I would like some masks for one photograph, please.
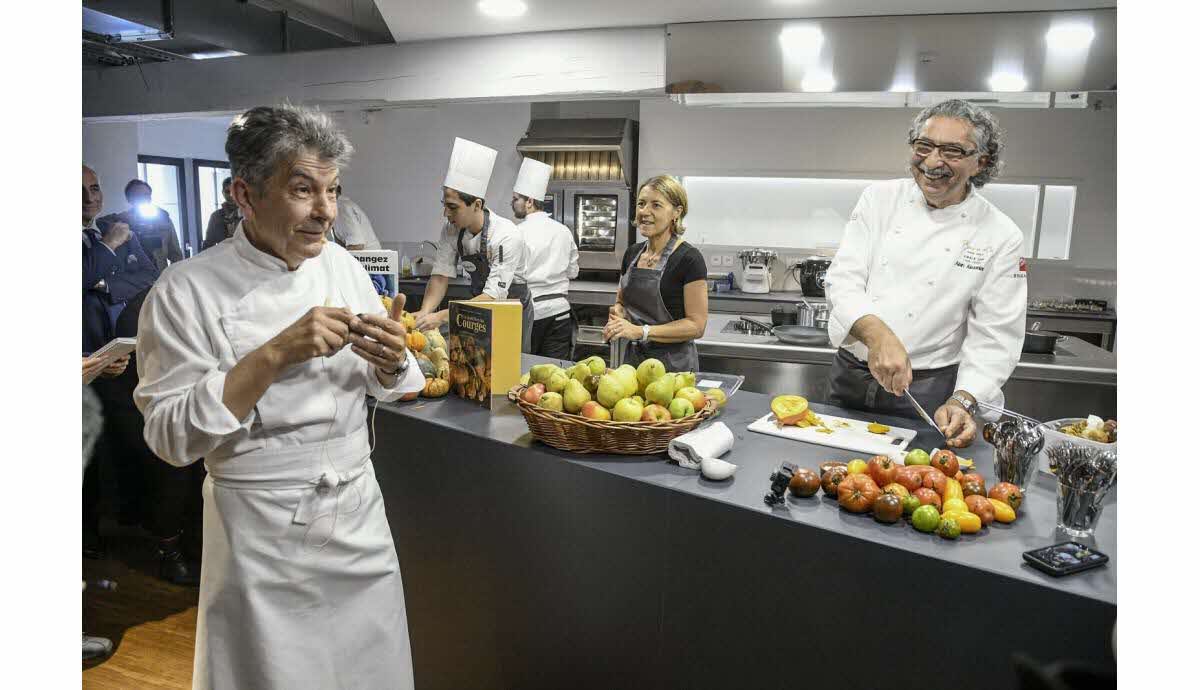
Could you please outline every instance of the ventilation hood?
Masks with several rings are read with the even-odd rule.
[[[1116,8],[1094,10],[714,22],[668,25],[666,52],[666,89],[683,105],[703,107],[913,107],[945,97],[961,97],[999,107],[1079,107],[1088,92],[1116,91]]]
[[[531,120],[524,137],[517,143],[517,150],[524,155],[552,166],[551,180],[562,181],[597,182],[621,182],[628,186],[634,185],[637,123],[631,119],[617,118],[559,118]]]

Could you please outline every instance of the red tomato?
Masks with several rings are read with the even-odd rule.
[[[911,492],[922,487],[922,475],[919,469],[920,466],[905,466],[899,468],[897,474],[896,482],[902,485]]]
[[[1018,510],[1023,500],[1023,496],[1019,487],[1013,484],[1006,482],[1001,482],[993,487],[988,493],[988,497],[996,499],[1008,504],[1013,508],[1014,512]]]
[[[940,513],[942,505],[942,501],[940,495],[930,488],[920,488],[912,493],[920,501],[922,505],[934,505]]]
[[[900,466],[893,460],[886,456],[878,455],[871,458],[868,464],[868,473],[879,487],[895,482]]]
[[[981,495],[968,495],[964,499],[969,511],[979,517],[983,526],[989,526],[995,519],[995,508],[987,498]]]
[[[881,490],[870,477],[864,474],[851,474],[841,481],[837,489],[839,505],[850,512],[859,513],[865,513],[871,510],[875,501],[881,494]]]
[[[942,472],[946,477],[955,477],[959,470],[959,464],[957,456],[952,450],[940,449],[931,454],[931,466],[936,468]]]

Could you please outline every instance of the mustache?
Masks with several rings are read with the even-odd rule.
[[[917,164],[915,167],[923,173],[933,178],[950,177],[953,173],[947,168],[943,167],[933,168],[929,168],[923,164]]]

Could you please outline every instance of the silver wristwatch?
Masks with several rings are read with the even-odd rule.
[[[951,397],[951,399],[956,400],[971,416],[975,416],[978,410],[978,406],[977,403],[971,400],[966,396],[959,392],[955,392]]]
[[[640,342],[645,343],[649,341],[650,331],[650,325],[646,324],[642,326],[642,332],[643,334]]]
[[[407,352],[406,350],[404,359],[401,360],[396,369],[389,371],[380,370],[387,376],[397,376],[403,374],[407,369],[409,365],[409,360],[407,356]]]

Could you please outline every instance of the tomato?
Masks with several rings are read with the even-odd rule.
[[[821,486],[821,481],[817,474],[811,470],[806,468],[800,468],[794,473],[789,485],[789,489],[794,496],[801,497],[809,497],[814,495]]]
[[[958,538],[962,531],[960,526],[956,520],[950,517],[942,517],[935,531],[937,535],[947,539],[953,540]]]
[[[1006,524],[1015,521],[1016,515],[1011,505],[1006,502],[996,499],[989,498],[988,500],[991,504],[995,512],[995,521]]]
[[[771,409],[780,424],[787,425],[795,424],[804,418],[808,410],[808,402],[804,397],[793,395],[781,395],[774,398],[770,404]]]
[[[970,495],[965,498],[965,502],[970,512],[978,516],[984,526],[990,525],[995,519],[995,510],[990,501],[985,497],[981,495]]]
[[[921,473],[918,468],[921,466],[906,466],[898,469],[896,482],[902,485],[911,492],[922,487],[922,478]]]
[[[912,515],[917,508],[921,507],[920,501],[915,495],[910,495],[902,498],[902,504],[905,515]]]
[[[872,511],[876,520],[885,523],[894,523],[898,521],[903,513],[903,504],[901,498],[893,494],[882,494],[873,503]]]
[[[981,496],[986,497],[986,489],[984,483],[975,479],[966,479],[962,484],[962,492],[964,496]]]
[[[900,466],[893,460],[886,456],[878,455],[871,458],[868,464],[868,473],[879,487],[895,482]]]
[[[968,506],[962,499],[956,498],[944,498],[942,505],[943,512],[969,512]]]
[[[941,471],[947,477],[954,477],[959,470],[959,464],[957,456],[953,451],[945,449],[937,449],[931,456],[931,460],[930,464]]]
[[[921,532],[932,532],[938,525],[940,521],[939,511],[931,505],[923,505],[912,512],[912,524],[914,528]]]
[[[946,487],[946,476],[936,469],[928,466],[922,473],[922,486],[933,490],[940,495],[944,494]]]
[[[901,484],[893,482],[882,487],[883,494],[894,494],[902,498],[909,496],[911,493],[906,487]]]
[[[979,532],[982,527],[981,519],[976,515],[969,512],[961,511],[947,511],[942,514],[943,519],[948,518],[955,520],[960,529],[961,533],[972,534]]]
[[[913,492],[913,496],[917,498],[923,505],[934,505],[940,514],[942,502],[941,498],[933,489],[925,488],[920,488]]]
[[[1014,512],[1018,510],[1023,500],[1023,496],[1019,487],[1013,484],[1006,482],[1001,482],[993,487],[987,497],[996,499],[1006,503],[1011,506]]]
[[[859,513],[865,513],[870,511],[876,499],[880,497],[881,491],[872,479],[864,474],[850,474],[838,486],[837,492],[839,505],[850,512]]]
[[[833,461],[827,461],[822,463],[818,467],[818,474],[823,475],[829,469],[836,467],[847,468],[847,462]]]
[[[866,474],[868,469],[866,461],[859,459],[852,459],[847,465],[847,469],[850,474]]]
[[[965,496],[961,486],[957,480],[948,478],[946,481],[945,489],[942,494],[944,500],[951,499],[961,499]]]
[[[849,474],[847,469],[842,467],[837,467],[827,470],[822,476],[821,483],[822,489],[825,495],[836,499],[838,490],[839,483],[845,479]]]

